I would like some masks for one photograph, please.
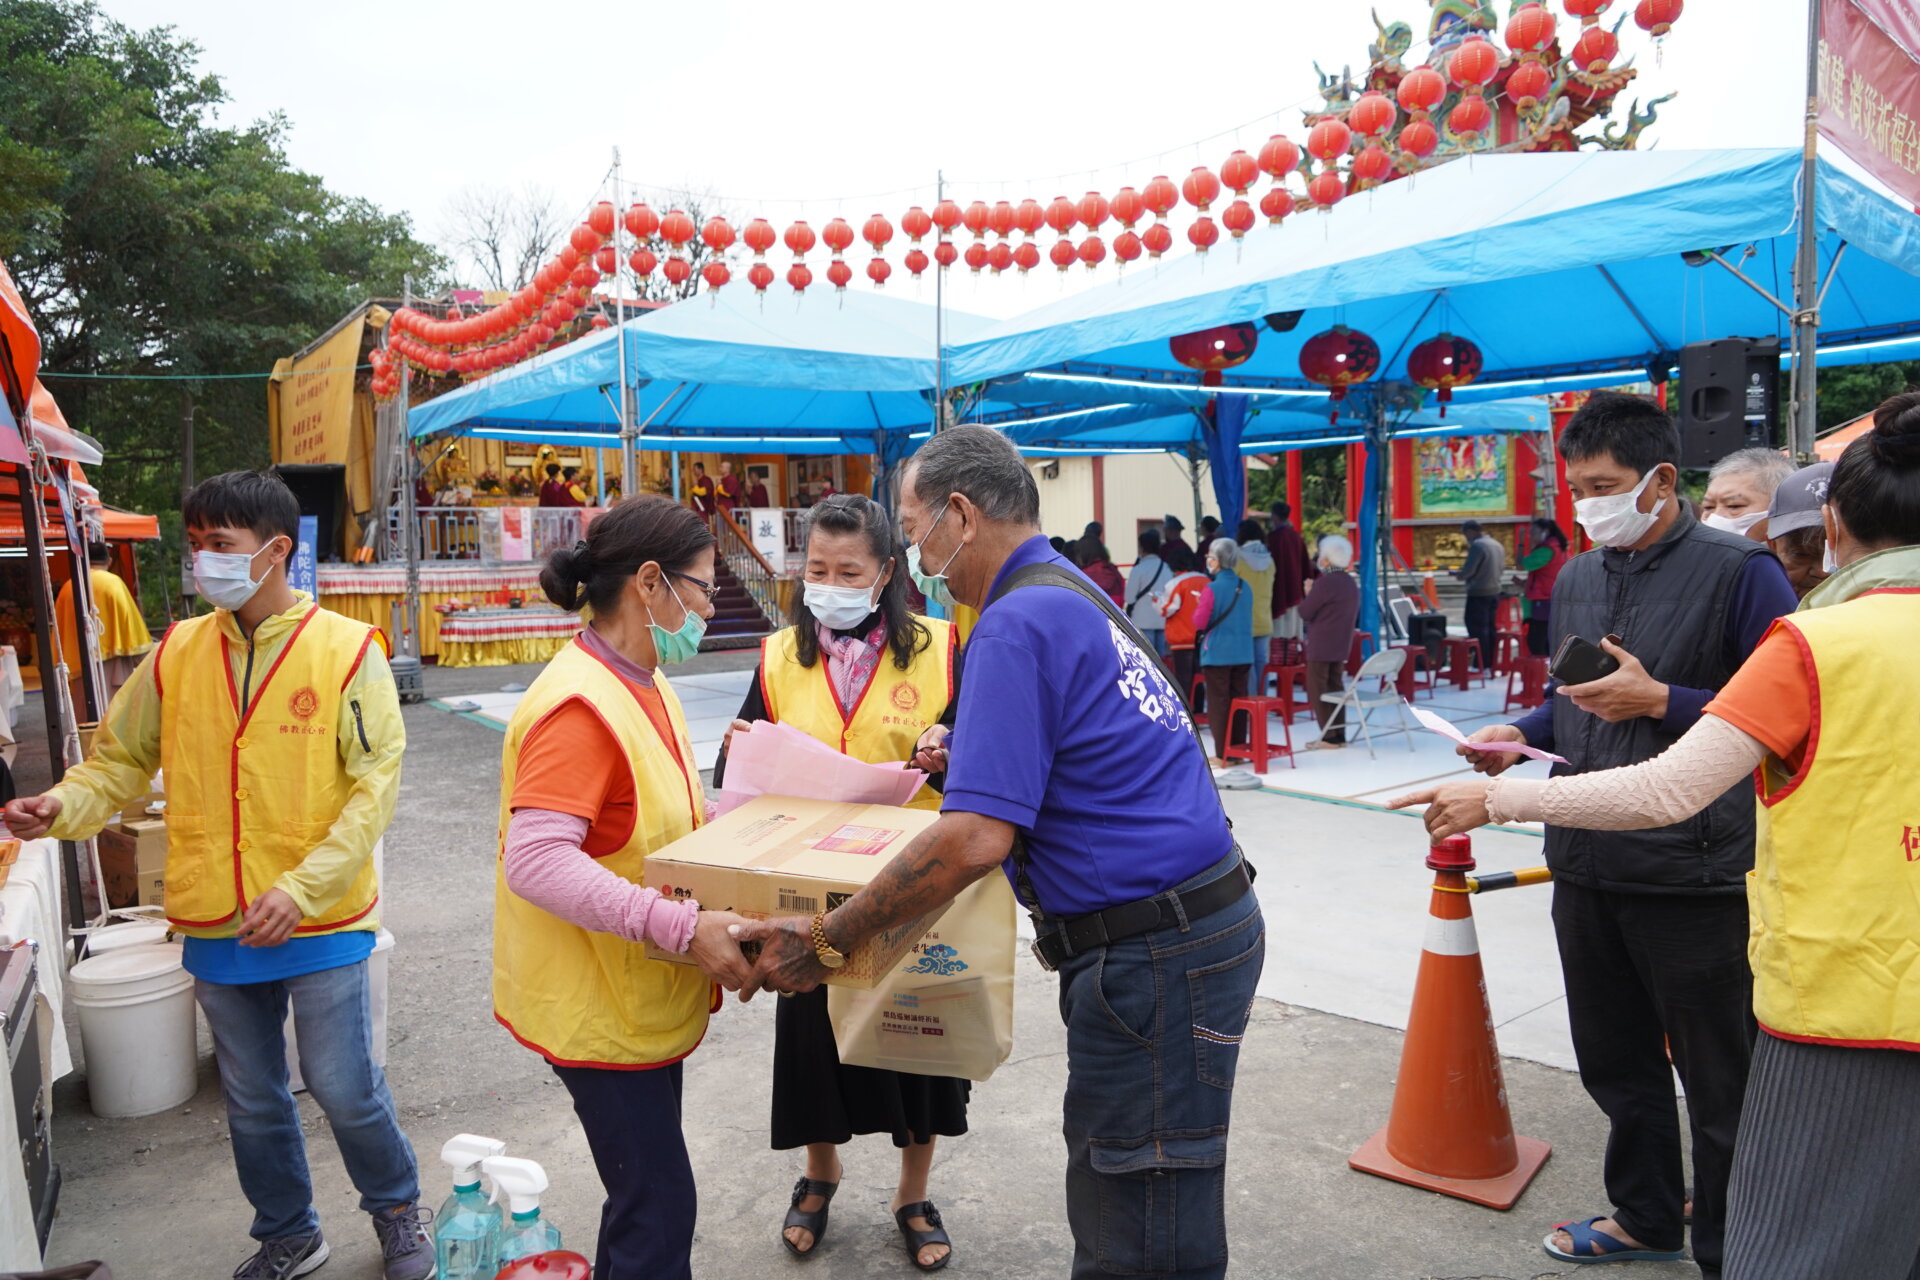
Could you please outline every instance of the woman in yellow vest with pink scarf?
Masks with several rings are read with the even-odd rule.
[[[545,1057],[570,1093],[607,1192],[593,1273],[602,1280],[686,1280],[698,1204],[680,1121],[683,1061],[702,1040],[722,987],[737,989],[750,970],[727,929],[741,918],[643,888],[644,858],[704,823],[705,798],[681,706],[660,668],[693,656],[712,610],[715,536],[692,510],[661,496],[630,498],[593,521],[583,542],[552,553],[540,579],[549,600],[570,612],[590,604],[593,620],[536,678],[510,719],[503,753],[495,907],[493,993],[496,1017],[520,1043]],[[649,958],[648,943],[692,956],[699,968]]]
[[[1913,663],[1920,628],[1920,393],[1906,393],[1879,406],[1873,430],[1850,445],[1833,470],[1824,511],[1832,575],[1775,627],[1687,734],[1659,757],[1629,768],[1555,779],[1455,783],[1400,798],[1394,807],[1427,802],[1426,825],[1439,838],[1492,821],[1532,820],[1593,829],[1638,829],[1684,820],[1749,772],[1755,773],[1760,818],[1755,864],[1748,880],[1755,1015],[1761,1027],[1734,1157],[1724,1280],[1905,1280],[1920,1273],[1920,938],[1920,680]]]
[[[909,761],[935,775],[945,773],[943,742],[957,703],[958,662],[952,625],[912,614],[907,606],[905,559],[884,509],[867,497],[849,494],[829,496],[811,509],[807,523],[805,581],[793,604],[793,624],[763,641],[761,666],[734,729],[757,719],[785,723],[859,760],[874,763]],[[808,1166],[796,1185],[782,1229],[783,1244],[801,1257],[819,1248],[841,1174],[838,1147],[856,1134],[888,1132],[901,1152],[900,1176],[892,1207],[915,1267],[926,1271],[946,1266],[952,1247],[926,1191],[936,1137],[965,1134],[969,1081],[847,1066],[840,1063],[824,988],[778,1002],[774,1067],[772,1146],[780,1151],[805,1146]],[[937,810],[941,798],[932,787],[923,787],[910,806]],[[724,779],[724,755],[715,771],[715,786]]]

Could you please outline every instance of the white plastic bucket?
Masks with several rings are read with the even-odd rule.
[[[88,958],[100,956],[127,947],[164,943],[169,926],[163,922],[130,922],[110,926],[89,935],[87,941]]]
[[[182,946],[176,942],[121,947],[79,962],[68,971],[69,998],[76,1009],[85,1056],[91,1108],[97,1115],[111,1119],[151,1115],[185,1103],[196,1093],[196,1056],[193,980],[182,968]]]
[[[375,1064],[385,1068],[387,1056],[387,1023],[389,954],[395,946],[395,937],[382,927],[377,933],[375,945],[368,959],[369,1005],[372,1053]],[[290,1091],[302,1092],[305,1088],[299,1061],[294,1014],[290,1006],[284,1025],[284,1034]]]

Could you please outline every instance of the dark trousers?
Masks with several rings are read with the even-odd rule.
[[[1307,661],[1305,665],[1306,692],[1315,717],[1321,728],[1321,740],[1330,743],[1344,743],[1344,710],[1335,704],[1323,700],[1322,693],[1340,693],[1344,687],[1344,662]]]
[[[571,1095],[607,1196],[604,1202],[593,1273],[597,1280],[688,1280],[697,1208],[696,1188],[681,1126],[682,1063],[635,1071],[553,1066],[554,1070]]]
[[[1214,742],[1214,756],[1223,758],[1231,730],[1230,713],[1232,699],[1246,697],[1248,692],[1248,668],[1243,665],[1230,666],[1207,666],[1202,668],[1206,683],[1207,715]]]
[[[1484,669],[1491,671],[1495,657],[1496,619],[1499,597],[1495,595],[1481,596],[1470,595],[1465,599],[1464,622],[1466,631],[1471,638],[1479,641],[1481,661]]]
[[[1533,656],[1550,657],[1550,620],[1551,602],[1547,600],[1535,600],[1529,602],[1530,615],[1525,626],[1527,650]]]
[[[1172,649],[1167,656],[1168,665],[1176,689],[1184,705],[1191,711],[1192,689],[1196,671],[1197,648]]]
[[[1683,1203],[1688,1195],[1671,1073],[1677,1071],[1686,1095],[1692,1139],[1693,1255],[1705,1276],[1719,1276],[1723,1257],[1728,1187],[1756,1028],[1751,1009],[1747,903],[1743,895],[1618,893],[1555,880],[1552,912],[1563,969],[1573,1043],[1583,1085],[1612,1124],[1604,1164],[1605,1186],[1620,1227],[1652,1249],[1671,1250],[1683,1247]]]
[[[1072,1280],[1116,1274],[1161,1276],[1165,1280],[1218,1280],[1227,1274],[1226,1163],[1231,1105],[1238,1055],[1264,959],[1264,925],[1257,896],[1252,891],[1212,915],[1082,952],[1061,963],[1059,1007],[1067,1031],[1068,1069],[1063,1131],[1067,1146],[1066,1201],[1075,1247]],[[1233,868],[1237,852],[1177,888],[1197,888]]]

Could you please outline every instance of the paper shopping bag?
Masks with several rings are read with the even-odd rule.
[[[842,1063],[914,1074],[986,1081],[1011,1052],[1017,903],[1005,877],[996,871],[967,889],[882,983],[868,990],[828,987],[828,1007]]]

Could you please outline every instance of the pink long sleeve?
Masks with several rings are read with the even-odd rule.
[[[504,870],[508,887],[519,897],[568,922],[593,931],[608,933],[637,942],[649,940],[668,951],[684,953],[689,947],[700,906],[696,900],[668,901],[653,889],[633,884],[608,870],[581,847],[589,828],[588,819],[542,809],[519,809],[513,813],[506,839]]]

